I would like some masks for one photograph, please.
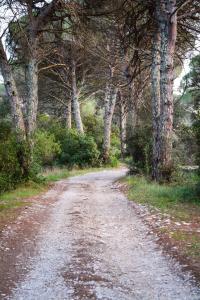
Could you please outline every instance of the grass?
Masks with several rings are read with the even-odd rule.
[[[27,182],[26,184],[20,185],[14,190],[6,192],[0,195],[0,219],[4,218],[6,213],[11,210],[13,210],[17,208],[29,205],[31,205],[30,202],[26,202],[25,199],[35,196],[42,192],[43,192],[47,189],[47,185],[45,184],[40,184],[32,182]]]
[[[195,174],[183,174],[180,179],[171,184],[162,185],[152,182],[141,176],[127,176],[122,181],[126,183],[128,187],[128,198],[138,203],[142,204],[158,209],[162,213],[166,213],[172,217],[173,221],[178,222],[182,221],[195,224],[199,224],[200,218],[200,197],[198,196],[196,186],[197,186],[198,178]],[[165,226],[158,229],[161,234],[168,234],[178,246],[180,254],[181,253],[191,261],[192,260],[199,261],[200,257],[200,234],[191,228],[191,230],[187,231],[181,225],[178,231],[176,227]]]
[[[180,231],[174,231],[172,235],[173,239],[180,243],[185,254],[193,258],[199,258],[200,256],[200,239],[199,235],[194,233],[190,234]]]
[[[156,183],[149,181],[144,177],[140,176],[129,176],[122,180],[128,184],[129,190],[128,197],[136,202],[149,205],[159,209],[163,212],[169,211],[173,214],[176,214],[180,218],[187,219],[188,217],[187,208],[188,210],[188,205],[192,208],[196,208],[200,211],[200,199],[196,192],[196,188],[197,178],[195,177],[191,178],[187,180],[182,180],[182,184],[175,183],[170,185],[160,185]]]
[[[52,169],[48,169],[43,172],[42,175],[48,183],[49,182],[54,182],[58,181],[62,179],[68,178],[70,175],[70,171],[67,169],[54,168]]]

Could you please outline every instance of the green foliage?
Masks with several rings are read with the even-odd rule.
[[[140,203],[144,204],[148,204],[158,208],[164,210],[172,208],[179,203],[185,204],[189,203],[200,204],[200,200],[196,191],[197,177],[193,176],[185,176],[185,177],[181,184],[180,183],[172,184],[165,184],[161,185],[157,183],[152,183],[142,176],[130,176],[125,179],[130,188],[129,197],[133,200]]]
[[[133,133],[129,138],[127,142],[128,146],[128,152],[131,156],[132,157],[132,161],[130,163],[130,169],[131,173],[140,173],[141,171],[145,173],[145,174],[149,174],[150,173],[151,163],[151,150],[152,146],[151,133],[151,128],[147,126],[142,128],[141,127],[137,127],[135,128]]]
[[[200,55],[196,55],[198,56],[193,57],[190,63],[190,72],[185,76],[183,81],[182,84],[186,86],[186,91],[182,99],[189,102],[190,122],[191,131],[190,138],[192,135],[193,139],[193,140],[189,139],[188,148],[188,149],[192,149],[196,159],[195,163],[199,165],[199,181],[197,185],[197,190],[200,196],[200,99],[200,78],[199,74],[200,64]],[[193,146],[193,144],[194,146],[194,141],[196,145],[195,150]],[[191,157],[191,154],[189,154],[189,157]],[[193,143],[190,142],[193,141]]]
[[[29,148],[25,142],[21,143],[18,142],[15,134],[12,130],[11,125],[8,121],[5,120],[0,122],[0,193],[13,188],[18,184],[23,181],[28,180],[41,181],[37,175],[41,167],[46,164],[52,164],[54,157],[58,154],[60,149],[58,144],[55,141],[54,136],[45,132],[37,131],[35,138],[35,143],[33,159],[31,161]],[[28,177],[26,179],[21,163],[22,156],[26,158],[27,157],[31,164],[30,163],[29,173],[25,175]]]
[[[94,120],[89,119],[88,127],[90,127],[90,130],[88,134],[80,134],[74,129],[68,130],[59,122],[45,115],[41,115],[39,119],[39,124],[40,130],[48,130],[49,133],[55,137],[54,141],[60,145],[60,153],[56,156],[56,160],[57,164],[66,166],[70,168],[77,166],[81,168],[91,166],[96,166],[100,164],[100,160],[99,159],[100,153],[93,137],[93,130],[95,130],[95,126],[92,128],[91,123],[95,124]]]
[[[85,131],[88,135],[92,137],[97,145],[99,151],[102,153],[103,138],[104,124],[103,118],[103,114],[101,110],[97,111],[96,112],[95,102],[93,101],[88,101],[83,107],[83,120]],[[109,162],[106,162],[111,166],[115,166],[118,164],[118,160],[120,157],[121,152],[120,149],[119,128],[115,125],[113,123],[112,127],[111,140],[111,146],[110,153]]]
[[[101,115],[94,116],[96,115],[93,114],[88,114],[84,116],[83,121],[85,129],[85,131],[89,137],[90,136],[93,137],[93,138],[96,143],[99,150],[101,151],[103,140],[103,119]]]
[[[196,156],[197,163],[199,167],[198,173],[199,175],[199,180],[197,184],[197,190],[199,197],[200,195],[200,109],[198,109],[196,115],[196,120],[193,127],[194,129],[195,134],[196,138],[197,145],[198,149]]]
[[[60,139],[61,149],[61,153],[59,159],[59,163],[65,165],[66,165],[71,168],[75,166],[83,167],[92,166],[97,166],[99,163],[99,156],[100,154],[97,148],[97,146],[93,138],[84,134],[80,134],[76,132],[78,131],[72,130],[65,130],[63,136],[61,141]]]
[[[42,175],[43,175],[46,181],[49,182],[53,182],[58,181],[62,179],[67,178],[71,175],[70,171],[66,168],[62,168],[54,167],[53,168],[49,168],[45,169],[45,170]]]
[[[10,105],[8,99],[4,96],[1,97],[1,87],[0,89],[0,118],[2,119],[9,116],[10,110]]]
[[[0,96],[4,94],[5,93],[5,89],[4,84],[0,83]]]
[[[60,165],[64,164],[70,168],[76,165],[80,167],[85,167],[92,166],[101,165],[100,153],[102,152],[103,136],[103,118],[101,114],[97,115],[97,116],[93,113],[94,109],[92,105],[89,105],[89,110],[84,111],[83,117],[85,132],[87,133],[83,135],[78,134],[75,130],[67,130],[63,124],[55,119],[50,117],[47,115],[43,115],[39,116],[38,122],[38,126],[40,130],[49,132],[55,136],[55,140],[60,146],[60,154],[56,157],[55,161]],[[119,129],[113,125],[111,137],[111,147],[110,156],[108,164],[111,166],[118,166],[118,159],[120,156],[120,150]]]
[[[119,134],[120,136],[119,128],[115,125],[112,126],[111,141],[110,158],[111,160],[112,158],[117,160],[119,159],[121,154],[120,145],[120,141]]]
[[[196,138],[197,145],[198,149],[197,154],[197,162],[200,168],[200,110],[199,110],[196,115],[196,119],[193,126],[194,131]]]
[[[9,189],[15,187],[16,183],[22,180],[22,171],[19,164],[18,155],[21,146],[18,144],[14,134],[12,133],[10,125],[8,122],[3,121],[1,122],[0,123],[0,192],[5,191]]]
[[[176,135],[174,135],[173,146],[173,153],[174,163],[177,165],[194,165],[195,163],[195,155],[197,151],[197,148],[195,136],[192,126],[190,126],[183,124],[179,124],[178,128],[176,128]]]
[[[110,155],[108,161],[106,162],[106,166],[115,167],[117,167],[119,164],[119,159],[115,156]]]
[[[35,141],[34,154],[34,158],[40,165],[45,166],[49,166],[53,164],[54,163],[54,159],[59,155],[61,151],[60,144],[57,142],[56,141],[54,134],[48,132],[43,130],[38,130],[35,135]]]

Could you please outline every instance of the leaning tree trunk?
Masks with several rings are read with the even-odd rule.
[[[161,148],[160,141],[160,128],[159,124],[160,120],[160,47],[161,43],[160,30],[158,29],[155,33],[154,35],[152,53],[152,62],[151,75],[152,97],[152,118],[153,140],[153,144],[152,171],[152,177],[153,179],[158,181],[160,176],[160,146]]]
[[[110,152],[111,138],[111,132],[112,120],[116,102],[117,94],[117,88],[112,87],[108,84],[106,87],[105,100],[104,107],[105,111],[104,118],[104,129],[103,148],[103,159],[105,162],[108,161]]]
[[[165,18],[161,22],[161,71],[160,86],[161,108],[160,124],[161,146],[161,154],[160,152],[162,178],[165,180],[169,180],[171,175],[172,167],[172,145],[173,123],[173,91],[174,69],[174,57],[175,47],[177,35],[177,27],[176,4],[176,0],[168,0],[167,2]]]
[[[74,60],[73,58],[71,62],[71,66],[72,88],[72,101],[73,111],[76,127],[79,133],[84,133],[82,121],[80,110],[80,107],[78,99],[77,85],[76,76],[76,65]]]

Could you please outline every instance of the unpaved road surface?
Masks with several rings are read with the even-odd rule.
[[[132,300],[136,299],[145,300],[169,300],[200,299],[200,290],[192,284],[188,274],[182,274],[179,265],[164,255],[156,243],[156,237],[149,234],[148,229],[134,211],[133,207],[126,197],[115,188],[114,181],[125,174],[125,170],[115,170],[113,171],[105,171],[78,176],[65,181],[60,182],[68,187],[55,195],[56,199],[51,205],[45,219],[42,223],[34,243],[35,249],[24,263],[24,268],[19,268],[16,281],[12,283],[12,288],[7,295],[0,293],[0,299],[33,300],[62,300],[67,299],[72,300],[91,299]],[[19,258],[16,256],[16,266]],[[20,256],[21,267],[23,260]]]

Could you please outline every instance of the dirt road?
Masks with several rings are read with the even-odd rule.
[[[57,184],[57,189],[64,184],[67,188],[54,195],[55,200],[50,207],[35,239],[34,249],[24,263],[20,263],[20,267],[15,269],[17,279],[12,279],[12,287],[7,294],[2,292],[0,298],[4,299],[29,300],[62,300],[67,299],[71,300],[92,299],[131,300],[137,299],[144,300],[185,300],[200,299],[200,290],[191,284],[188,274],[183,274],[178,265],[163,255],[156,243],[156,238],[148,233],[148,228],[143,224],[141,219],[136,215],[131,204],[122,193],[115,188],[114,181],[125,174],[125,170],[115,170],[88,174],[72,178]],[[23,262],[23,258],[19,254],[15,259],[15,265],[18,265],[17,259]],[[50,192],[48,192],[44,201],[48,199]]]

